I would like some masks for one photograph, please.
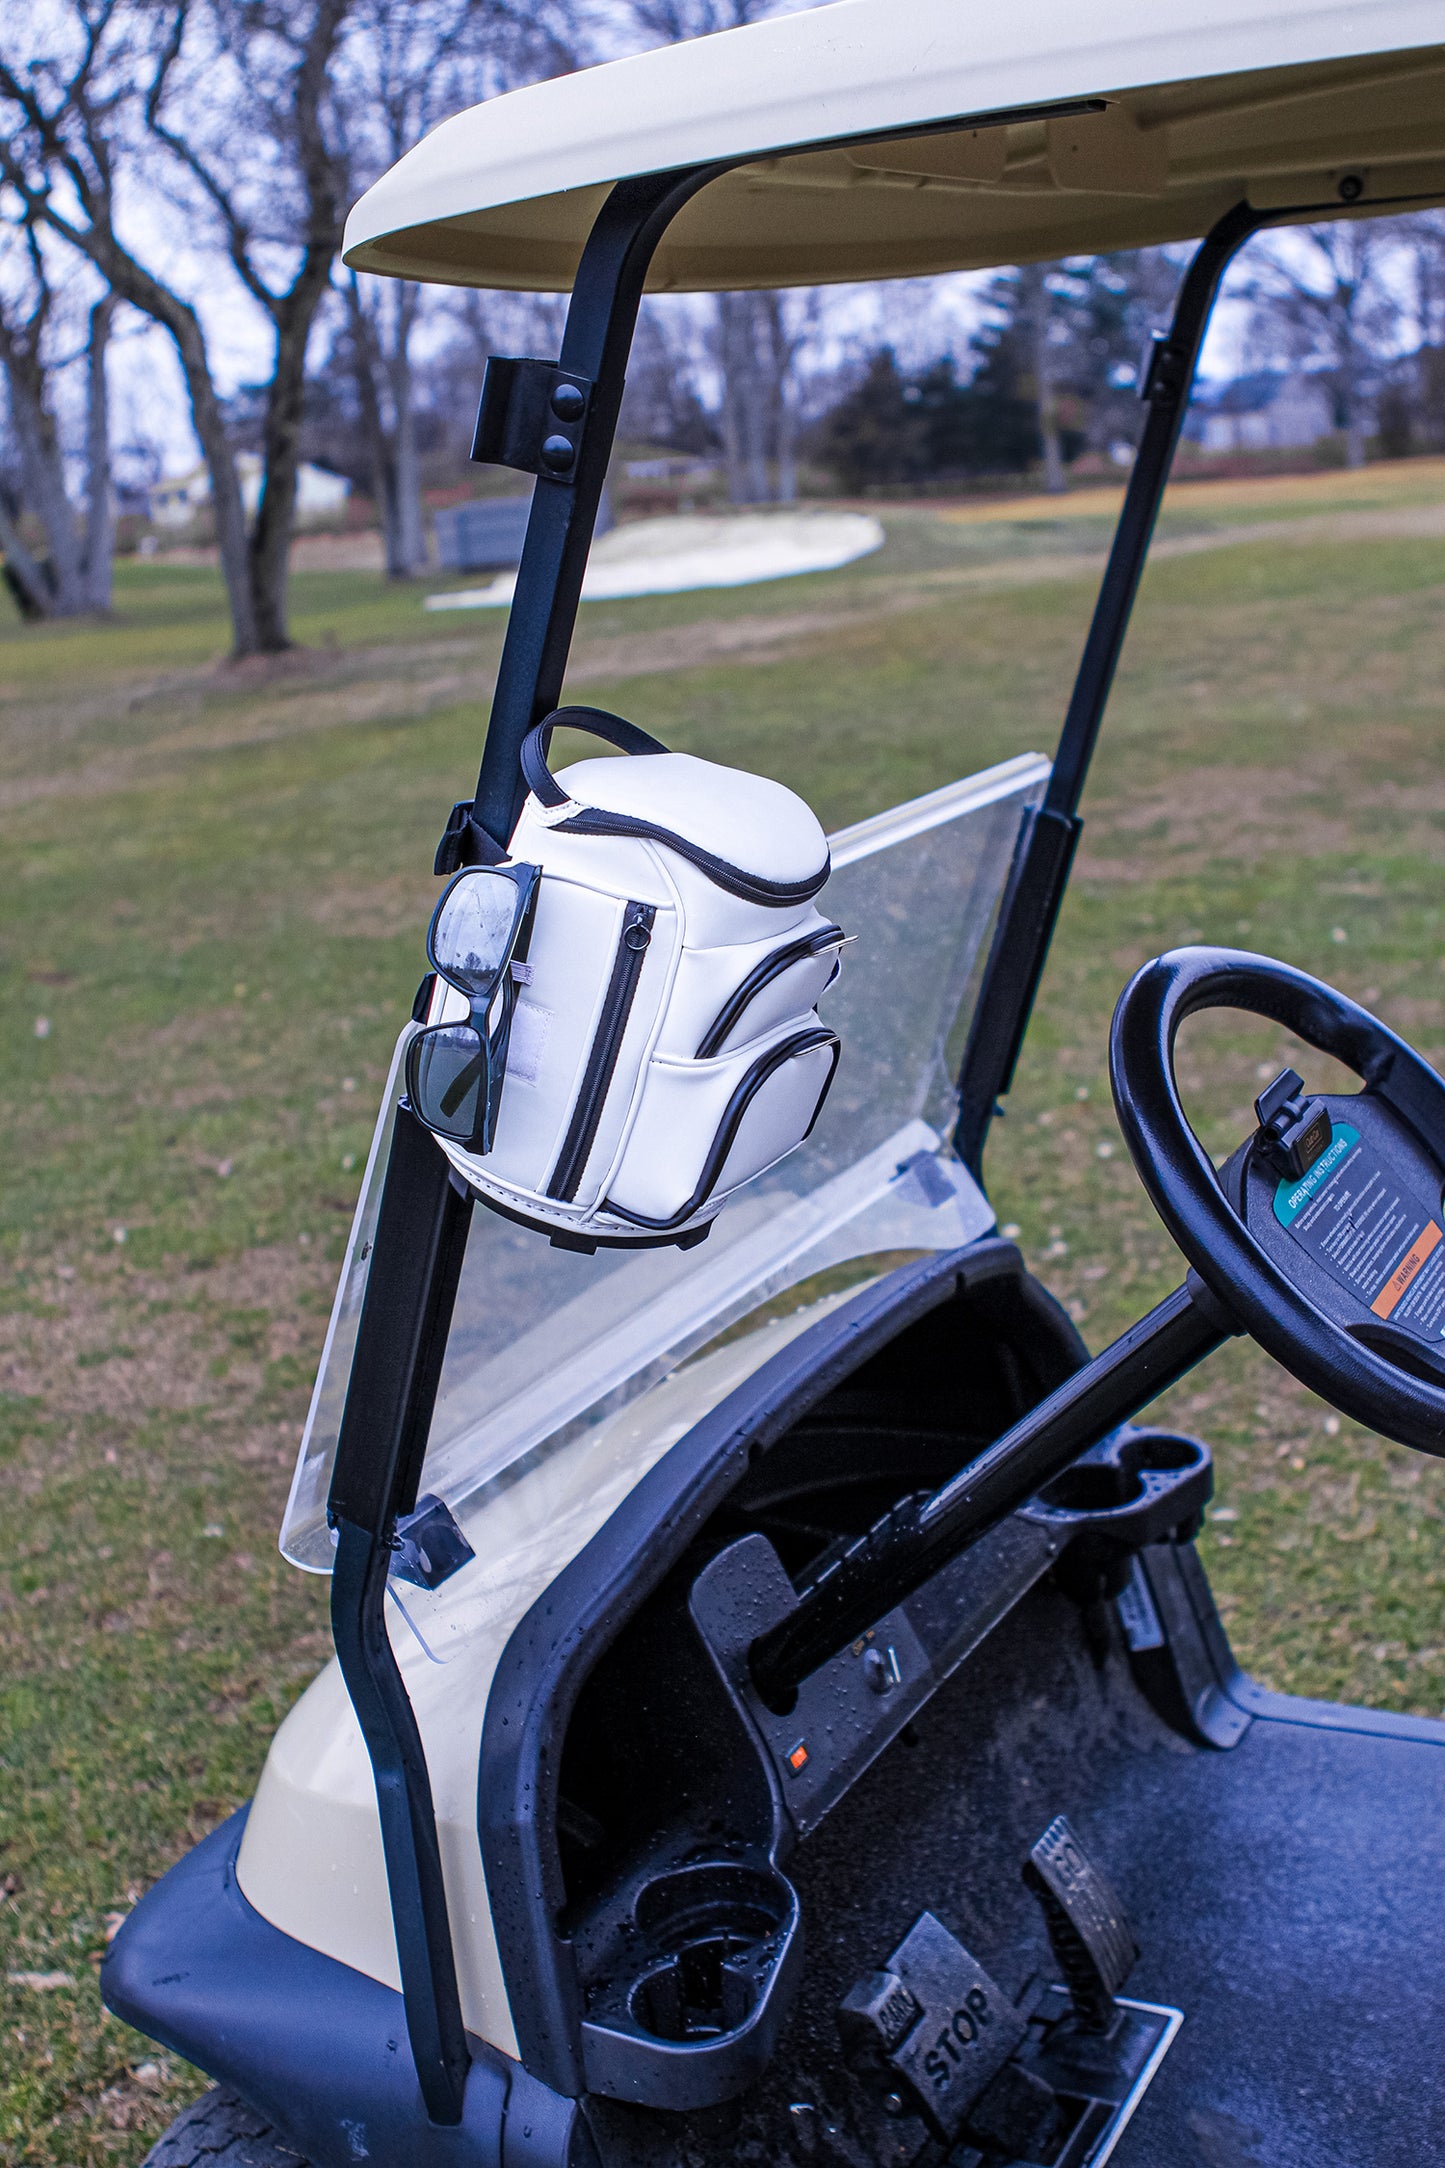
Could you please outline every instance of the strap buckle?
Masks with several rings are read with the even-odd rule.
[[[502,864],[507,855],[474,817],[473,801],[460,801],[453,806],[435,855],[434,871],[437,876],[449,876],[468,866]]]

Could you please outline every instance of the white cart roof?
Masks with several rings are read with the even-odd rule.
[[[1445,8],[1440,0],[1254,0],[1012,0],[835,0],[835,4],[639,55],[500,97],[445,121],[365,194],[348,219],[344,260],[358,269],[447,284],[560,291],[570,287],[585,236],[611,184],[625,177],[731,158],[748,161],[709,185],[674,221],[653,262],[653,290],[710,290],[917,275],[1194,237],[1243,196],[1263,209],[1334,203],[1445,197]]]

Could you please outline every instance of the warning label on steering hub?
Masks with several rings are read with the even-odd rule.
[[[1281,1180],[1273,1197],[1275,1217],[1373,1315],[1430,1342],[1445,1338],[1445,1230],[1436,1211],[1421,1201],[1384,1159],[1348,1124],[1338,1123],[1329,1147],[1303,1177]]]

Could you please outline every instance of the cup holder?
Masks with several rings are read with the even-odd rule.
[[[801,1973],[802,1937],[798,1899],[790,1883],[766,1861],[711,1860],[670,1868],[641,1883],[589,1993],[582,2033],[586,2081],[593,2092],[654,2107],[681,2110],[714,2107],[755,2083],[768,2063]]]
[[[735,1932],[721,1928],[684,1946],[636,1984],[629,2002],[630,2015],[643,2030],[663,2040],[682,2043],[714,2039],[737,2029],[747,2019],[756,1996],[756,1943]]]
[[[1113,1511],[1133,1503],[1143,1495],[1144,1486],[1138,1474],[1116,1465],[1096,1463],[1070,1468],[1039,1492],[1040,1500],[1053,1511],[1089,1514]]]
[[[1201,1489],[1201,1506],[1211,1484],[1212,1461],[1208,1448],[1196,1439],[1163,1431],[1125,1428],[1097,1447],[1040,1490],[1037,1502],[1046,1514],[1098,1521],[1147,1513],[1152,1520],[1158,1517],[1157,1511],[1187,1490]]]
[[[1126,1438],[1121,1447],[1121,1458],[1127,1467],[1141,1474],[1159,1474],[1180,1472],[1196,1468],[1208,1454],[1199,1441],[1182,1435],[1148,1431]]]
[[[657,2039],[680,2044],[708,2042],[738,2030],[753,2015],[775,1965],[795,1909],[794,1894],[782,1878],[766,1870],[725,1862],[696,1865],[659,1876],[642,1887],[633,1916],[653,1960],[631,1990],[627,2009],[634,2024]]]
[[[1194,1471],[1208,1462],[1207,1450],[1199,1442],[1180,1435],[1151,1431],[1128,1433],[1096,1450],[1099,1456],[1083,1459],[1043,1488],[1038,1496],[1050,1511],[1092,1515],[1111,1513],[1136,1505],[1150,1493],[1164,1487],[1158,1479]]]

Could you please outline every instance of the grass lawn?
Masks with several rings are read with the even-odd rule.
[[[0,2162],[134,2162],[199,2080],[101,2012],[94,1975],[109,1930],[156,1874],[249,1794],[275,1722],[328,1652],[324,1588],[281,1564],[274,1537],[386,1057],[421,970],[433,843],[449,805],[470,791],[502,629],[494,613],[432,615],[370,575],[299,571],[293,582],[298,655],[283,667],[230,669],[216,574],[157,563],[121,566],[113,625],[0,629],[0,1075],[6,1178],[0,1206],[0,1450],[8,1509],[0,1613]],[[1437,1058],[1445,1048],[1445,783],[1440,756],[1445,654],[1445,464],[1419,464],[1283,482],[1181,487],[1167,511],[1088,796],[1082,857],[990,1174],[997,1209],[1097,1347],[1162,1295],[1181,1273],[1118,1142],[1104,1071],[1109,1012],[1134,965],[1185,937],[1252,945],[1333,979]],[[1088,615],[1109,505],[884,509],[887,547],[854,568],[754,589],[588,606],[570,685],[682,747],[768,770],[804,791],[833,826],[1020,750],[1051,747]],[[1242,1659],[1273,1685],[1436,1714],[1445,1708],[1444,1470],[1342,1423],[1259,1354],[1236,1342],[1174,1393],[1171,1415],[1215,1444],[1220,1490],[1203,1546]],[[1221,1152],[1244,1131],[1257,1084],[1290,1050],[1274,1027],[1218,1018],[1190,1029],[1182,1067],[1201,1135]]]

